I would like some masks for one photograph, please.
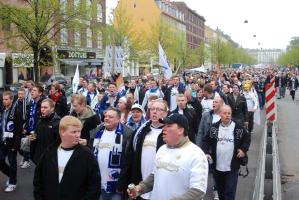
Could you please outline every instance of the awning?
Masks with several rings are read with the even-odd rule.
[[[80,66],[92,65],[90,66],[102,65],[104,61],[101,57],[100,59],[86,59],[82,60],[66,59],[60,59],[61,62],[68,65],[77,65],[77,64]]]

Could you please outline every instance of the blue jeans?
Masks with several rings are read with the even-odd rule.
[[[260,109],[264,109],[263,108],[265,104],[265,93],[259,92],[258,95],[259,101]]]
[[[102,189],[101,192],[101,200],[123,200],[122,195],[117,193],[107,193],[106,191]]]
[[[17,158],[16,160],[17,154],[17,150],[12,151],[12,150],[3,145],[1,145],[0,148],[0,169],[3,173],[9,177],[9,184],[11,184],[16,185],[17,181]],[[9,165],[6,162],[6,157],[7,157]]]
[[[223,172],[216,170],[215,171],[215,175],[216,183],[218,191],[219,199],[222,200],[234,200],[235,198],[237,185],[238,179],[238,174],[239,176],[238,170],[233,171]]]

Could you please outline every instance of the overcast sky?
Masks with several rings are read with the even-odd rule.
[[[299,0],[182,0],[190,7],[195,10],[206,19],[205,24],[214,29],[218,27],[225,33],[231,36],[234,41],[238,43],[244,48],[278,48],[285,49],[292,37],[299,36]],[[107,0],[107,13],[111,13],[111,11],[117,4],[118,0]],[[249,20],[247,24],[244,23],[245,20]]]

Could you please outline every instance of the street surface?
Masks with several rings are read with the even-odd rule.
[[[299,105],[298,90],[297,92],[295,101],[292,101],[289,95],[289,91],[287,91],[286,98],[282,99],[277,99],[278,107],[278,142],[280,165],[281,169],[282,181],[282,199],[290,200],[299,198],[299,155],[298,151],[299,139],[299,131],[298,127],[299,121]]]
[[[239,200],[239,199],[246,200],[251,200],[253,194],[254,184],[256,172],[257,162],[258,153],[260,148],[260,144],[261,134],[264,129],[263,122],[261,126],[255,125],[255,129],[252,135],[252,139],[250,149],[248,153],[249,158],[249,162],[248,166],[249,170],[249,174],[246,178],[240,177],[239,178],[237,190],[237,195],[236,199]],[[33,200],[33,189],[32,184],[34,169],[34,164],[30,168],[26,169],[22,169],[18,166],[18,186],[16,190],[12,193],[4,193],[6,178],[1,172],[0,174],[0,200]],[[212,199],[213,195],[212,190],[212,183],[210,177],[210,183],[208,188],[208,192],[204,200]],[[264,112],[262,112],[261,119],[264,120],[265,118]]]

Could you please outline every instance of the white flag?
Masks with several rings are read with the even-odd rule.
[[[73,79],[72,84],[73,93],[76,93],[78,89],[79,83],[79,67],[77,63],[77,66],[75,74]]]
[[[169,64],[165,53],[160,43],[159,44],[159,64],[162,68],[163,74],[164,72],[164,76],[166,79],[170,79],[172,76],[172,71]]]

